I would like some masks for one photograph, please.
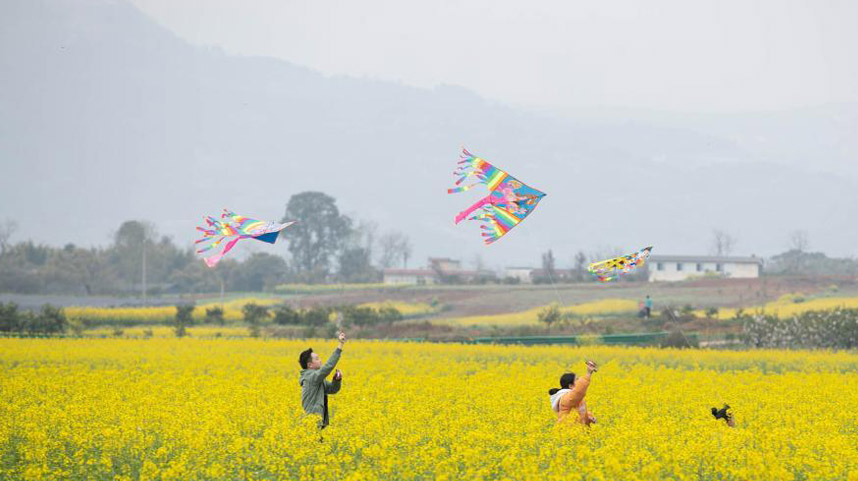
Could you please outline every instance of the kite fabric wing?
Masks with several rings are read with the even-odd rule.
[[[502,170],[497,168],[483,159],[475,156],[463,148],[459,165],[454,174],[459,177],[454,188],[448,189],[448,194],[464,192],[478,185],[485,185],[489,191],[488,195],[457,215],[455,219],[456,224],[466,219],[482,221],[482,235],[486,244],[492,244],[521,222],[533,211],[538,203],[546,194],[523,183]],[[475,182],[461,186],[464,181],[472,177]]]
[[[282,230],[296,222],[278,223],[268,222],[242,216],[225,209],[219,219],[208,215],[204,219],[206,226],[195,228],[203,233],[203,237],[194,242],[198,246],[197,253],[202,254],[217,248],[220,244],[227,242],[221,251],[203,259],[209,267],[215,267],[220,260],[232,249],[239,240],[251,238],[267,243],[274,244]]]
[[[609,282],[615,280],[631,271],[644,265],[652,250],[653,246],[648,246],[634,253],[590,264],[588,268],[589,272],[602,282]]]

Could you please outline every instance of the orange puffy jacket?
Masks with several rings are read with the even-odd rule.
[[[592,413],[588,411],[584,400],[590,381],[589,373],[580,377],[576,380],[572,389],[561,398],[559,403],[558,422],[562,421],[568,417],[573,411],[577,413],[578,417],[577,422],[587,425],[591,424],[595,422],[595,418]]]

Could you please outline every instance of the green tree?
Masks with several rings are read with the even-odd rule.
[[[301,220],[285,232],[295,269],[306,281],[313,282],[323,281],[329,272],[332,258],[340,252],[349,238],[352,228],[352,222],[347,216],[340,214],[334,198],[320,192],[304,192],[292,196],[287,204],[283,222],[299,219]]]
[[[13,302],[7,303],[0,303],[0,332],[17,332],[21,330],[21,313],[18,308],[17,304]]]
[[[253,337],[259,337],[260,333],[260,329],[263,322],[268,319],[270,313],[269,312],[268,307],[256,304],[257,303],[249,303],[244,305],[242,309],[245,321],[249,327],[250,335]]]
[[[562,314],[559,307],[558,303],[554,303],[541,310],[538,314],[538,318],[539,322],[545,323],[548,327],[550,331],[552,325],[558,323],[562,318]]]
[[[380,322],[391,324],[394,322],[402,320],[403,316],[399,310],[392,306],[383,306],[378,310]]]
[[[115,267],[120,278],[130,290],[134,290],[139,283],[142,289],[141,293],[145,295],[145,287],[141,285],[149,282],[149,260],[147,254],[151,257],[153,240],[156,236],[154,226],[150,223],[142,221],[132,220],[123,223],[114,235],[114,243],[111,254],[112,263]]]
[[[299,325],[301,322],[301,313],[297,311],[287,304],[282,304],[275,309],[273,323],[280,325]]]
[[[288,274],[288,267],[286,261],[281,257],[266,253],[255,253],[232,270],[230,277],[230,287],[234,290],[259,292],[260,291],[273,289],[276,285],[285,281]]]
[[[205,322],[211,324],[224,325],[224,310],[219,306],[215,306],[206,309]]]
[[[354,247],[343,250],[339,259],[339,277],[343,282],[354,283],[367,283],[375,281],[378,277],[377,272],[370,263],[370,253],[367,248],[359,247]]]
[[[68,327],[68,321],[62,308],[53,306],[50,304],[44,304],[41,308],[38,315],[39,322],[42,332],[53,333],[64,333]]]
[[[330,310],[324,307],[313,307],[302,312],[302,324],[315,327],[323,326],[329,322]]]
[[[176,306],[177,312],[174,321],[174,330],[177,337],[184,337],[186,334],[186,329],[193,324],[193,312],[196,307],[192,304],[181,304]]]

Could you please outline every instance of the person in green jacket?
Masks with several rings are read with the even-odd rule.
[[[303,407],[306,413],[322,416],[318,427],[323,428],[329,425],[330,418],[328,406],[328,395],[336,394],[341,389],[342,381],[342,372],[337,370],[331,382],[326,381],[326,377],[333,371],[340,358],[346,339],[344,332],[340,332],[338,336],[339,344],[327,362],[323,366],[319,356],[311,348],[302,352],[299,357],[299,362],[302,368],[299,379],[302,390],[301,398]]]

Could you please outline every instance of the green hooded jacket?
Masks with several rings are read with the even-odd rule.
[[[339,360],[342,350],[337,347],[325,364],[319,369],[303,369],[300,373],[299,382],[302,388],[301,398],[303,407],[306,413],[311,414],[317,414],[323,417],[320,426],[325,426],[329,424],[329,413],[327,409],[327,395],[337,393],[340,389],[342,384],[341,380],[335,380],[331,382],[324,380],[334,369]]]

